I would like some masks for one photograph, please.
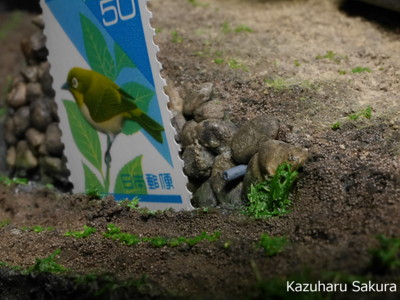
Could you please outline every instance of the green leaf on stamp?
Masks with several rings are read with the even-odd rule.
[[[115,186],[114,193],[123,194],[140,194],[142,195],[147,194],[147,190],[143,175],[142,168],[142,160],[143,156],[140,155],[126,164],[119,172],[117,177]]]
[[[116,78],[116,70],[115,63],[108,48],[107,44],[101,32],[88,18],[81,14],[80,15],[84,42],[87,58],[90,66],[93,70],[98,72],[104,75],[110,79],[115,80]]]
[[[85,182],[85,189],[86,191],[91,190],[95,190],[100,194],[105,193],[107,192],[104,187],[101,183],[100,181],[94,173],[84,162],[83,165]]]
[[[95,168],[101,172],[102,166],[102,158],[100,141],[98,133],[84,118],[81,113],[76,103],[72,101],[68,100],[63,100],[63,103],[66,109],[70,126],[71,132],[76,145],[82,154]]]
[[[135,99],[135,104],[146,113],[148,112],[150,103],[154,95],[154,91],[140,84],[133,82],[129,82],[131,83],[124,84],[121,88],[129,94]],[[130,135],[139,131],[142,128],[134,121],[130,120],[126,120],[122,132],[127,135]]]
[[[114,49],[116,65],[116,77],[118,77],[118,75],[121,71],[122,69],[127,68],[136,68],[136,66],[132,60],[131,60],[117,43],[114,43]]]

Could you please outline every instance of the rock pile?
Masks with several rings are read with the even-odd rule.
[[[69,173],[65,165],[66,159],[63,154],[64,146],[61,140],[61,132],[58,125],[59,120],[52,85],[52,79],[49,72],[50,66],[47,60],[48,51],[45,46],[46,39],[43,33],[43,23],[39,17],[34,20],[34,24],[40,29],[37,33],[21,42],[21,46],[27,65],[13,81],[11,90],[7,97],[8,112],[4,126],[4,136],[7,147],[7,154],[6,161],[11,176],[26,177],[36,181],[53,184],[62,189],[71,189],[68,180]]]
[[[167,93],[170,97],[170,107],[174,117],[172,122],[177,132],[176,140],[182,144],[182,158],[184,162],[184,171],[189,179],[189,189],[193,194],[192,204],[196,207],[208,207],[219,206],[227,208],[236,208],[242,206],[245,201],[251,184],[264,181],[267,176],[272,176],[279,165],[284,162],[290,162],[294,169],[300,167],[308,159],[308,152],[298,147],[276,140],[280,126],[279,121],[271,115],[261,115],[247,122],[240,127],[230,121],[224,103],[213,95],[213,83],[202,84],[196,89],[188,93],[183,100],[174,88],[173,83],[169,82]],[[245,176],[231,181],[226,181],[223,176],[223,172],[238,165],[248,165]]]

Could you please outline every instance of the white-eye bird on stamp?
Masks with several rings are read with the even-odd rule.
[[[111,160],[110,149],[115,138],[122,130],[124,121],[129,119],[134,121],[155,139],[159,143],[163,142],[162,132],[165,131],[163,127],[149,116],[134,103],[135,99],[111,80],[96,71],[74,67],[68,72],[67,82],[63,85],[63,89],[69,90],[72,94],[81,112],[87,121],[97,130],[107,135],[107,150],[105,154],[105,161],[108,165]]]

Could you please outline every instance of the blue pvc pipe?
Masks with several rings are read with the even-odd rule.
[[[245,175],[247,169],[247,165],[239,165],[224,171],[223,174],[223,179],[226,181],[232,181]]]

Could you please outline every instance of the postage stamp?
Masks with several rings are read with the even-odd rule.
[[[74,192],[84,192],[88,190],[95,190],[104,195],[112,194],[116,200],[139,199],[140,205],[153,209],[191,209],[189,192],[186,187],[187,179],[182,170],[183,164],[178,154],[179,148],[174,139],[175,132],[170,121],[171,115],[167,107],[168,99],[163,90],[165,83],[160,74],[161,65],[156,58],[158,47],[153,44],[154,30],[150,26],[151,13],[147,10],[147,0],[42,0],[42,6],[52,75],[66,155],[68,161],[67,165],[71,173],[70,179],[74,186]]]

